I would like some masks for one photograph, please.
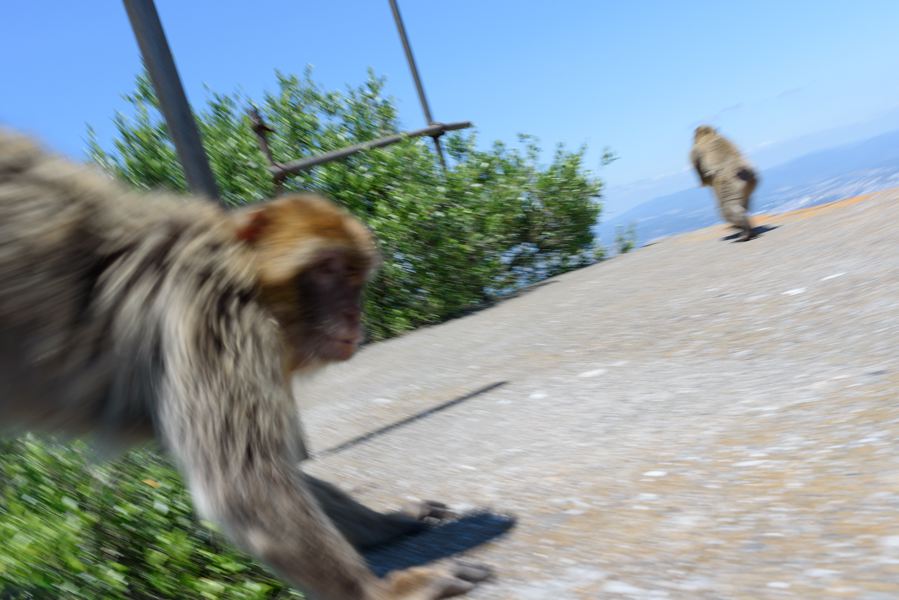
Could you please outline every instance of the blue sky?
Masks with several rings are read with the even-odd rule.
[[[436,120],[474,120],[483,140],[513,140],[517,132],[535,133],[548,149],[557,143],[590,145],[589,166],[598,169],[602,147],[609,146],[622,158],[599,172],[610,185],[608,201],[613,213],[622,208],[614,190],[632,182],[661,177],[684,169],[692,129],[699,121],[712,121],[752,152],[811,133],[871,119],[899,106],[899,2],[892,0],[756,0],[746,3],[698,0],[625,2],[592,0],[527,1],[497,0],[399,0]],[[204,86],[223,93],[240,89],[253,96],[273,87],[273,69],[300,73],[306,64],[314,65],[316,78],[331,88],[362,81],[369,66],[388,78],[388,92],[398,99],[404,125],[414,129],[423,121],[386,0],[270,1],[156,0],[191,102],[199,105],[207,95]],[[33,0],[3,4],[0,22],[0,52],[3,57],[0,122],[35,133],[56,148],[73,156],[83,156],[86,123],[94,125],[103,140],[112,133],[111,120],[140,67],[137,49],[121,3],[113,0],[72,2]]]

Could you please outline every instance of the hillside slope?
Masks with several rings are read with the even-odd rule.
[[[387,508],[405,497],[437,498],[456,504],[490,505],[516,512],[521,522],[509,536],[473,552],[472,557],[499,566],[499,579],[470,596],[478,599],[609,598],[899,598],[899,272],[899,193],[894,191],[771,218],[772,231],[744,245],[719,240],[728,231],[718,226],[667,240],[619,258],[566,275],[486,311],[367,348],[359,357],[298,386],[313,451],[331,448],[416,414],[424,417],[310,463],[311,471],[354,489],[364,500]],[[445,410],[427,414],[428,409],[479,390],[485,390]]]

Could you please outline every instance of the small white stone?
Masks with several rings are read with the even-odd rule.
[[[830,569],[816,568],[808,569],[803,573],[806,577],[818,578],[823,578],[835,576],[840,574],[840,572],[835,570]]]
[[[508,405],[513,403],[512,400],[508,399],[502,399],[497,401],[497,405]]]
[[[747,460],[745,461],[741,461],[733,464],[736,467],[748,467],[757,466],[768,462],[764,460]]]
[[[547,398],[547,394],[541,391],[537,391],[529,395],[529,399],[536,400],[544,399]]]
[[[385,405],[392,404],[393,400],[385,398],[373,398],[372,403],[381,405]]]
[[[574,579],[575,581],[588,582],[598,581],[604,579],[609,575],[605,572],[591,567],[575,566],[566,569],[565,575],[567,579]]]
[[[639,594],[644,592],[644,589],[619,581],[609,581],[603,586],[604,591],[611,593],[632,594]]]
[[[787,589],[791,587],[789,583],[776,581],[766,583],[767,587],[775,589]]]
[[[578,377],[583,378],[589,378],[598,376],[604,374],[607,370],[601,368],[593,370],[584,372],[579,374]]]
[[[783,295],[787,295],[792,296],[804,293],[806,291],[805,288],[797,288],[789,290],[783,292]]]
[[[846,273],[844,272],[841,272],[833,274],[824,277],[820,279],[821,282],[826,281],[834,279],[846,275]]]
[[[649,477],[663,477],[667,475],[667,471],[661,470],[649,470],[651,471],[644,472],[642,476]]]
[[[712,588],[713,586],[711,580],[703,577],[694,577],[674,586],[678,589],[688,591],[698,591]]]
[[[894,551],[899,549],[899,536],[886,536],[880,539],[880,545],[885,549]]]

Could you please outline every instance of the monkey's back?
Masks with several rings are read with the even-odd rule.
[[[26,138],[0,130],[0,424],[46,429],[62,429],[74,433],[94,428],[98,419],[112,429],[142,439],[151,433],[150,404],[163,367],[158,361],[167,318],[173,310],[198,312],[204,310],[203,298],[226,285],[250,295],[253,285],[249,259],[234,238],[230,223],[213,203],[162,194],[137,194],[98,172],[46,153]],[[181,313],[182,319],[201,318]]]
[[[691,152],[691,157],[695,163],[698,159],[706,176],[712,180],[733,179],[748,181],[750,179],[757,179],[756,171],[752,165],[732,142],[722,135],[716,133],[703,135],[697,139]]]

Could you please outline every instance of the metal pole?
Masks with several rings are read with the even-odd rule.
[[[143,59],[159,101],[160,107],[190,188],[194,192],[220,201],[220,195],[205,153],[195,119],[189,105],[157,12],[153,0],[123,0],[130,22],[138,43]]]
[[[397,28],[414,81],[427,124],[431,125],[435,124],[432,118],[429,106],[412,51],[401,15],[396,0],[389,0],[390,5]],[[439,134],[432,137],[435,145],[435,149],[444,171],[446,170],[446,164],[439,138]]]
[[[396,134],[361,143],[307,158],[297,160],[281,165],[272,163],[269,169],[277,181],[302,171],[307,170],[319,165],[338,160],[359,152],[387,146],[411,138],[425,136],[433,137],[448,131],[452,131],[467,128],[473,125],[469,122],[461,122],[446,124],[434,124],[426,128],[410,132]]]

